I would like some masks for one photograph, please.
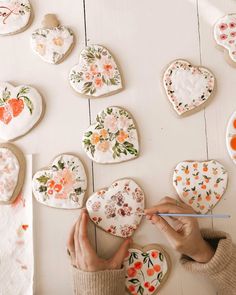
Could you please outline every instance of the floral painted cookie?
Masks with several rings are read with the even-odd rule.
[[[49,14],[45,16],[43,23],[43,28],[40,28],[33,32],[31,39],[31,45],[34,52],[41,57],[41,59],[49,63],[53,64],[57,64],[61,62],[68,55],[72,48],[74,43],[74,37],[73,32],[69,29],[63,26],[61,26],[55,15]]]
[[[231,62],[236,63],[236,14],[228,14],[218,20],[214,27],[214,37],[217,44],[226,52],[228,57],[229,57]]]
[[[169,256],[163,248],[156,244],[152,244],[145,247],[141,247],[137,245],[133,245],[129,250],[129,255],[125,258],[124,265],[126,272],[126,288],[130,294],[137,295],[153,295],[158,293],[160,289],[164,284],[167,280],[171,269],[171,265]]]
[[[51,207],[66,209],[75,209],[83,207],[83,201],[84,197],[87,187],[87,179],[84,167],[78,157],[71,155],[66,154],[62,154],[54,159],[49,169],[41,170],[36,173],[33,178],[33,183],[32,183],[34,195],[38,202]]]
[[[206,102],[211,95],[213,91],[215,83],[215,79],[213,74],[207,69],[203,67],[196,67],[192,65],[187,61],[183,60],[176,60],[171,63],[165,71],[164,75],[163,80],[164,87],[168,98],[178,115],[181,115],[200,106],[201,105]]]
[[[0,0],[0,35],[9,35],[17,33],[22,31],[27,27],[30,20],[31,13],[31,9],[30,2],[27,0]]]
[[[121,108],[117,107],[108,107],[97,115],[96,119],[96,123],[90,126],[84,134],[83,139],[83,146],[88,156],[93,160],[98,163],[116,163],[125,161],[136,158],[139,153],[139,147],[137,130],[134,122],[130,114],[125,110]]]
[[[234,112],[230,118],[227,128],[226,135],[226,143],[228,152],[231,158],[236,165],[236,112]]]
[[[218,162],[214,160],[209,161],[201,162],[192,162],[188,161],[179,163],[174,170],[173,181],[174,186],[178,194],[182,201],[191,206],[196,212],[204,214],[210,210],[219,202],[226,190],[228,179],[228,174],[224,167]]]
[[[23,154],[20,149],[15,146],[11,144],[0,144],[0,204],[8,204],[13,203],[18,196],[22,188],[24,182],[25,174],[25,159]]]
[[[90,218],[94,223],[107,232],[111,234],[119,237],[126,238],[132,236],[134,232],[137,228],[141,221],[142,217],[141,213],[143,212],[144,208],[144,204],[145,198],[144,193],[140,187],[131,179],[122,179],[116,181],[108,188],[100,190],[94,193],[87,201],[86,205]]]
[[[17,138],[29,132],[41,118],[43,110],[43,105],[41,96],[36,89],[30,86],[23,85],[15,87],[8,83],[0,82],[0,138],[7,140],[12,140]]]
[[[80,94],[85,95],[92,97],[98,97],[110,94],[117,92],[122,89],[122,82],[120,73],[117,65],[112,56],[108,50],[102,46],[98,45],[91,45],[84,48],[81,53],[80,56],[79,64],[73,67],[70,73],[69,78],[70,83],[74,90]]]

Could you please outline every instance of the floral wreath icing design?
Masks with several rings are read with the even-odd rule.
[[[16,33],[22,30],[26,27],[29,22],[31,13],[31,9],[30,2],[27,0],[19,0],[21,1],[13,0],[0,0],[0,35],[7,35]]]
[[[144,193],[140,187],[131,179],[122,179],[114,182],[109,188],[100,190],[91,195],[87,201],[86,206],[90,218],[94,223],[107,232],[113,235],[118,236],[124,238],[132,236],[141,221],[142,217],[139,213],[143,212],[144,208],[144,204],[145,198]]]
[[[108,50],[102,46],[98,45],[90,45],[83,49],[80,55],[79,64],[73,67],[70,73],[69,78],[70,83],[74,90],[79,93],[85,95],[92,97],[98,97],[116,92],[122,89],[122,82],[120,73],[117,65],[114,59]]]
[[[214,160],[209,161],[201,162],[190,162],[188,161],[179,163],[176,167],[174,171],[173,180],[173,184],[178,194],[182,201],[191,206],[196,212],[204,214],[211,210],[221,199],[226,190],[227,186],[228,178],[228,174],[224,167],[218,162]]]
[[[182,60],[174,60],[166,70],[164,74],[163,81],[164,87],[168,98],[178,115],[181,115],[185,113],[198,107],[207,101],[210,96],[212,95],[215,83],[215,79],[213,74],[207,69],[203,67],[196,67],[192,65],[188,61]]]
[[[236,165],[236,112],[234,112],[230,118],[227,126],[226,137],[226,143],[228,152],[231,158]]]
[[[31,37],[31,44],[33,51],[45,61],[52,64],[56,64],[61,62],[65,57],[72,47],[74,42],[74,35],[72,31],[64,26],[60,25],[55,15],[49,15],[51,14],[45,16],[46,21],[43,22],[47,24],[47,18],[53,18],[48,20],[52,21],[50,22],[54,21],[50,27],[46,27],[40,28],[34,31]]]
[[[126,288],[130,294],[137,295],[135,294],[144,295],[157,294],[161,288],[168,278],[170,271],[171,267],[169,255],[157,244],[152,244],[154,245],[149,245],[143,248],[137,245],[133,245],[129,250],[129,254],[124,261],[124,265],[126,272]]]
[[[5,140],[11,140],[23,135],[33,128],[36,123],[40,120],[42,113],[43,108],[41,95],[33,87],[25,85],[15,87],[8,83],[0,82],[0,137]]]
[[[234,62],[236,62],[236,14],[228,14],[218,20],[214,27],[214,37],[217,44],[219,45],[228,52],[230,59]]]
[[[33,192],[35,197],[37,201],[45,205],[57,208],[68,209],[72,209],[81,208],[83,205],[83,201],[84,197],[87,187],[87,179],[85,171],[83,165],[77,156],[70,155],[66,154],[62,154],[55,158],[52,164],[50,169],[43,170],[39,171],[34,175],[33,180]]]
[[[109,107],[99,113],[96,118],[96,123],[90,126],[84,134],[83,139],[83,146],[87,154],[90,158],[96,162],[101,163],[114,163],[126,161],[137,157],[139,153],[138,133],[134,122],[130,114],[125,110],[121,108],[117,107]]]

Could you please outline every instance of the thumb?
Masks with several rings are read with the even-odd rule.
[[[124,260],[127,255],[129,248],[132,242],[132,241],[131,237],[130,239],[127,239],[123,242],[118,250],[115,254],[111,259],[109,263],[110,269],[120,269],[122,266]]]

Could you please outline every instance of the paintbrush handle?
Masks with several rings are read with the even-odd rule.
[[[170,213],[156,213],[156,215],[163,217],[184,217],[201,218],[229,218],[232,217],[228,214],[180,214],[172,213],[174,214]]]

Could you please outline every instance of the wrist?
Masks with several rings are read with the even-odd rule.
[[[196,253],[195,253],[192,255],[190,257],[197,262],[202,263],[207,263],[211,260],[215,253],[214,249],[211,247],[209,243],[208,243],[204,240],[202,240],[202,243],[200,243],[197,249]]]

